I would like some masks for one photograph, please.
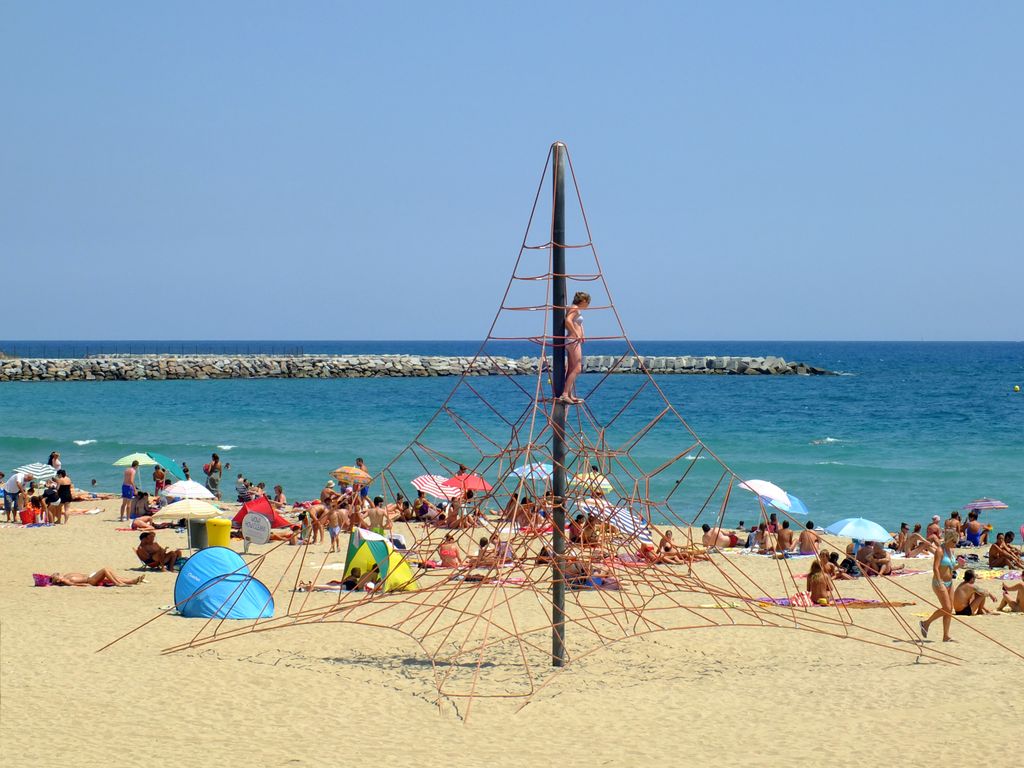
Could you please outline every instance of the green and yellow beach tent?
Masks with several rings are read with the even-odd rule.
[[[376,566],[379,568],[384,591],[414,591],[418,589],[412,570],[403,555],[395,551],[390,541],[385,537],[372,531],[355,527],[350,535],[343,578],[348,578],[353,568],[359,568],[361,574],[366,574]]]

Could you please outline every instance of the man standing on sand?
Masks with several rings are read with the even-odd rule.
[[[135,483],[139,462],[138,460],[134,460],[129,468],[124,470],[121,492],[121,496],[122,500],[119,515],[119,521],[128,520],[134,498],[136,494],[136,487]]]
[[[20,498],[21,494],[25,492],[26,488],[31,486],[34,476],[28,473],[16,472],[4,483],[4,502],[5,518],[7,522],[17,522],[17,516],[19,509]]]

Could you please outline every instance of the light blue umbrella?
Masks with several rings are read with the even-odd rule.
[[[512,472],[519,477],[530,480],[541,480],[545,481],[549,480],[553,472],[553,467],[551,464],[531,463],[515,469]]]
[[[892,538],[891,534],[882,526],[872,521],[862,518],[848,518],[837,521],[825,528],[826,532],[835,535],[863,541],[870,541],[885,542]]]

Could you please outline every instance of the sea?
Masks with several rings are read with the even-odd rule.
[[[642,355],[774,355],[839,372],[839,376],[659,376],[656,383],[706,445],[743,478],[767,479],[803,500],[818,526],[847,517],[867,517],[893,530],[901,522],[924,522],[981,497],[1000,498],[1010,509],[983,515],[999,529],[1017,529],[1024,521],[1024,391],[1024,344],[1012,342],[639,341],[635,347]],[[457,378],[295,379],[110,382],[0,382],[0,470],[45,460],[57,450],[77,487],[117,491],[122,471],[111,464],[126,453],[149,450],[189,463],[195,479],[214,450],[230,465],[223,482],[226,491],[239,471],[254,482],[283,485],[290,501],[316,497],[332,469],[363,457],[372,471],[385,465],[405,448],[443,403]],[[0,350],[26,357],[70,357],[99,354],[364,354],[473,355],[480,343],[465,341],[109,341],[11,341],[0,341]],[[679,434],[654,432],[645,440],[644,455],[668,459],[689,448]],[[756,517],[756,501],[740,496],[729,505],[725,525]],[[614,402],[617,389],[635,387],[635,376],[609,377],[600,392]],[[490,346],[489,352],[514,356],[536,354],[530,344],[509,342]],[[619,345],[597,342],[587,345],[587,354],[615,354]],[[684,468],[655,477],[655,491],[662,493]],[[635,423],[620,424],[622,435],[643,428],[647,416],[637,414]],[[579,388],[584,393],[599,377],[583,376]],[[690,454],[702,468],[715,462]],[[718,509],[708,507],[702,518],[713,519]]]

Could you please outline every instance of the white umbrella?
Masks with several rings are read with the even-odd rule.
[[[204,486],[192,480],[184,480],[172,484],[164,488],[161,493],[168,498],[193,499],[209,499],[214,498],[214,494]]]
[[[56,469],[47,464],[36,463],[32,463],[19,467],[13,471],[16,473],[24,473],[32,475],[35,481],[46,481],[56,476]]]
[[[759,496],[764,504],[774,507],[785,513],[805,515],[809,513],[808,508],[800,499],[788,493],[777,485],[765,480],[754,479],[739,483],[739,488],[749,491]]]
[[[192,498],[187,498],[180,501],[167,505],[153,515],[153,519],[169,519],[173,520],[188,519],[207,519],[221,515],[222,511],[208,502]]]

